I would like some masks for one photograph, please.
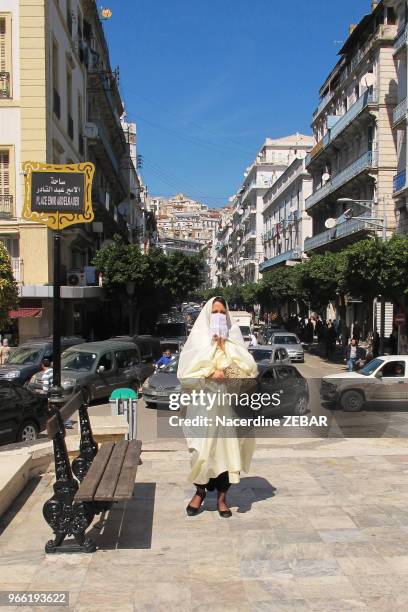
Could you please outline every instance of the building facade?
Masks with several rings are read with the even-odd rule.
[[[305,167],[305,155],[295,159],[264,196],[263,225],[264,262],[260,266],[260,271],[264,273],[280,265],[291,265],[301,262],[304,255],[304,240],[311,235],[312,221],[305,211],[305,200],[312,194],[312,179]]]
[[[339,250],[351,243],[374,233],[382,233],[382,222],[366,221],[370,217],[384,219],[387,235],[391,234],[395,228],[395,215],[393,199],[393,182],[397,166],[397,159],[395,139],[392,128],[392,114],[397,101],[397,74],[394,58],[394,40],[397,33],[397,17],[393,8],[380,3],[372,2],[372,12],[364,17],[359,24],[350,28],[349,36],[339,53],[340,59],[320,89],[320,103],[313,116],[312,127],[317,143],[306,159],[306,166],[313,179],[313,192],[306,200],[305,210],[312,218],[312,236],[305,240],[304,248],[307,254],[329,250]],[[328,219],[335,219],[335,226],[330,228]]]
[[[407,166],[408,162],[407,149],[407,121],[408,117],[407,94],[408,72],[407,50],[408,40],[408,4],[406,0],[388,0],[387,5],[393,8],[396,14],[398,31],[395,39],[393,52],[397,73],[397,96],[396,105],[393,112],[392,121],[397,147],[397,172],[394,178],[393,187],[393,196],[396,208],[397,223],[396,232],[408,234],[408,199]]]
[[[263,225],[264,196],[275,183],[297,156],[305,154],[313,145],[314,139],[310,136],[297,133],[286,137],[275,139],[267,138],[252,165],[246,169],[244,176],[245,180],[232,200],[231,231],[228,238],[230,250],[227,268],[229,284],[244,282],[257,282],[260,273],[259,266],[264,261]]]
[[[96,250],[116,232],[129,239],[129,227],[117,207],[129,195],[129,149],[120,121],[123,110],[117,83],[117,74],[111,70],[108,49],[95,0],[3,0],[0,9],[0,87],[0,238],[5,244],[12,259],[14,274],[19,285],[20,307],[16,324],[20,341],[29,337],[46,336],[52,333],[52,277],[53,271],[52,232],[44,226],[23,220],[24,179],[20,165],[26,161],[65,164],[89,161],[95,162],[96,170],[92,195],[95,219],[93,224],[73,226],[62,232],[62,330],[64,334],[98,335],[98,316],[102,292],[91,263]],[[29,317],[31,310],[42,316]]]

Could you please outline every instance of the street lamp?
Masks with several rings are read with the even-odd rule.
[[[132,336],[133,334],[134,321],[133,314],[133,299],[135,292],[136,285],[134,281],[130,281],[126,283],[126,291],[129,298],[129,335]]]
[[[377,217],[368,217],[358,216],[359,220],[364,221],[371,224],[378,229],[382,229],[382,241],[386,243],[387,237],[387,230],[386,209],[384,205],[383,218]],[[382,293],[380,296],[380,339],[379,350],[381,356],[384,352],[385,320],[385,297]],[[350,198],[339,198],[336,202],[344,204],[355,204],[355,203],[369,211],[372,212],[372,206],[377,203],[373,200],[357,200]],[[351,208],[346,210],[344,214],[346,220],[352,219],[355,215],[353,209]],[[327,219],[325,223],[333,221],[331,219]],[[372,204],[370,206],[366,204]]]

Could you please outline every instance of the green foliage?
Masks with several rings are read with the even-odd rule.
[[[10,310],[17,307],[18,303],[18,291],[17,284],[14,278],[11,265],[11,261],[3,242],[0,241],[0,330],[4,327],[8,320],[8,314]]]
[[[258,294],[263,305],[268,307],[281,306],[294,298],[298,297],[297,274],[294,267],[285,266],[277,268],[265,274],[260,284],[260,288]]]
[[[147,254],[142,254],[137,244],[125,244],[120,236],[115,236],[111,244],[107,245],[98,252],[93,260],[93,264],[103,275],[103,286],[111,293],[126,295],[126,283],[135,282],[135,301],[139,302],[139,306],[148,307],[153,303],[155,307],[161,304],[167,306],[178,300],[182,300],[199,287],[202,282],[203,270],[203,262],[200,256],[187,256],[180,252],[176,252],[167,257],[160,248],[152,247]]]
[[[313,255],[304,263],[299,266],[298,275],[298,286],[306,301],[309,302],[312,308],[317,310],[325,306],[331,301],[335,300],[338,293],[342,292],[343,288],[341,280],[344,264],[345,256],[343,252],[334,253],[328,252],[322,255]]]
[[[364,240],[356,243],[345,250],[344,264],[340,277],[340,284],[344,291],[355,297],[362,296],[373,298],[381,293],[389,299],[393,299],[408,293],[408,237],[396,235],[389,240],[385,242],[377,238]]]

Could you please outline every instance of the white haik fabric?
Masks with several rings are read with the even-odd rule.
[[[193,327],[180,355],[177,376],[182,382],[209,378],[216,369],[225,369],[233,363],[241,373],[240,378],[254,378],[257,374],[257,367],[252,355],[248,352],[238,325],[232,323],[230,314],[227,307],[227,323],[229,330],[228,337],[225,341],[225,351],[221,350],[212,338],[210,323],[213,303],[215,298],[211,298],[204,306]],[[191,470],[188,476],[189,482],[205,485],[210,478],[215,478],[227,470],[230,483],[234,484],[240,482],[240,471],[248,472],[255,447],[255,439],[251,437],[238,437],[233,428],[224,433],[213,423],[217,414],[225,414],[230,411],[223,406],[215,406],[207,414],[214,419],[205,432],[201,427],[199,437],[190,437],[192,430],[185,434],[191,457]],[[209,380],[206,384],[207,391],[214,386],[214,393],[219,386],[216,381]],[[197,413],[197,409],[193,410],[188,407],[187,415]],[[200,410],[205,412],[206,407],[202,406]]]

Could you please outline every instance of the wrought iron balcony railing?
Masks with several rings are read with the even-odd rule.
[[[53,111],[57,118],[60,119],[61,115],[61,105],[60,96],[57,90],[54,87],[53,92]]]
[[[0,98],[10,98],[11,90],[11,86],[10,88],[11,83],[10,74],[9,72],[0,72]]]
[[[13,195],[7,194],[0,194],[0,217],[12,217],[13,215]]]
[[[355,217],[355,218],[347,220],[335,226],[334,228],[326,230],[312,237],[305,239],[304,248],[305,251],[310,251],[330,243],[331,242],[351,235],[358,232],[362,231],[375,230],[375,226],[366,220]],[[362,216],[367,217],[367,213]]]
[[[282,263],[286,261],[289,261],[300,258],[300,253],[294,249],[286,251],[275,256],[262,263],[261,263],[259,267],[260,271],[264,271],[269,268]]]
[[[393,193],[396,193],[400,191],[405,188],[406,184],[406,171],[404,170],[396,175],[393,179]]]
[[[373,151],[368,151],[354,162],[338,173],[323,186],[319,188],[310,196],[306,199],[305,208],[308,210],[317,203],[362,172],[367,169],[377,167],[377,154]]]
[[[407,98],[405,97],[395,108],[393,112],[393,125],[394,127],[400,123],[406,116],[408,108],[407,105]]]

